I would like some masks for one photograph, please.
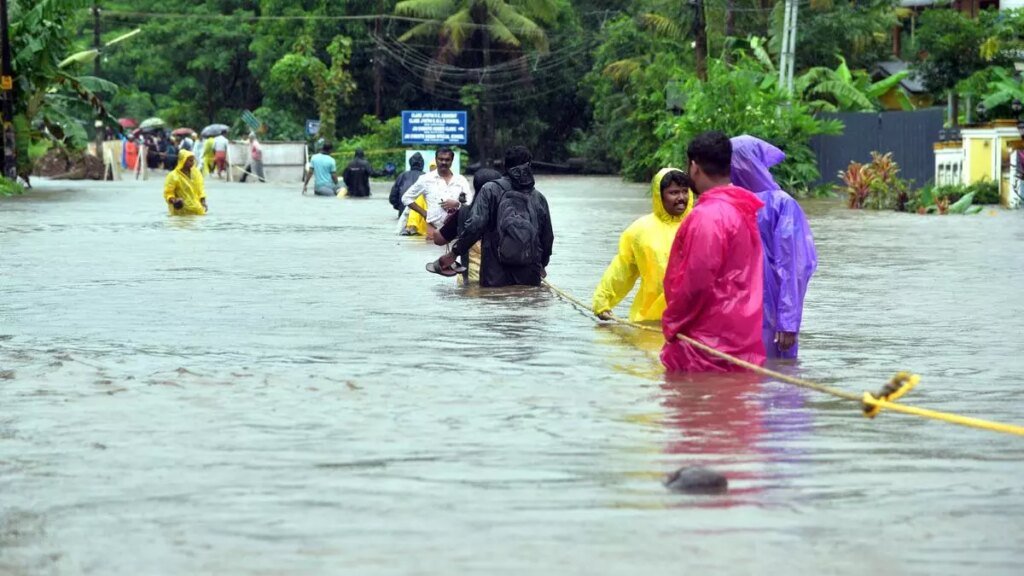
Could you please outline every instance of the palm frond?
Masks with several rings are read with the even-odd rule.
[[[623,84],[634,72],[640,68],[641,64],[640,58],[631,58],[617,61],[610,63],[602,70],[602,74],[618,84]]]
[[[641,27],[663,38],[670,39],[679,39],[683,37],[683,31],[676,21],[670,18],[660,14],[649,12],[642,14],[638,17]]]
[[[443,23],[443,30],[446,32],[451,50],[456,54],[461,53],[463,47],[466,41],[473,34],[473,26],[472,17],[468,8],[464,8],[451,16]]]
[[[403,0],[395,5],[394,11],[396,15],[442,20],[447,18],[458,9],[460,3],[453,0]]]
[[[546,24],[551,24],[555,22],[563,9],[563,5],[559,2],[555,0],[515,0],[508,2],[519,13],[532,20]]]
[[[536,50],[543,52],[548,52],[548,41],[544,30],[534,21],[520,13],[514,8],[504,2],[493,2],[498,5],[492,11],[492,15],[499,20],[520,40],[526,40]]]
[[[425,22],[418,24],[403,34],[397,39],[401,42],[406,42],[415,39],[436,39],[442,30],[441,22]]]
[[[489,14],[486,22],[489,33],[493,39],[500,43],[510,47],[517,48],[521,46],[519,38],[500,20],[493,14]]]

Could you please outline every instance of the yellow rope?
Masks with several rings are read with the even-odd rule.
[[[959,425],[1010,434],[1024,436],[1024,427],[974,418],[916,407],[894,402],[919,383],[921,377],[900,371],[876,396],[866,391],[860,395],[768,369],[732,356],[682,334],[677,334],[676,338],[709,354],[756,373],[789,384],[827,394],[837,398],[858,403],[862,408],[865,417],[873,418],[884,409],[925,418],[939,420]],[[555,294],[588,313],[592,313],[590,306],[545,280],[542,283]],[[610,320],[616,323],[646,331],[661,333],[660,329],[622,319],[610,314]]]

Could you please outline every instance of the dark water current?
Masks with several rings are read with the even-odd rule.
[[[297,187],[209,184],[211,213],[203,219],[170,219],[162,208],[159,181],[74,184],[43,183],[28,197],[0,200],[0,574],[1019,574],[1024,557],[1024,440],[895,415],[868,422],[847,404],[776,383],[716,378],[667,382],[654,359],[657,342],[623,329],[603,327],[543,290],[466,291],[422,269],[440,250],[397,235],[383,185],[369,201],[300,197]],[[834,202],[807,204],[822,260],[807,303],[799,374],[855,390],[876,389],[897,369],[917,370],[925,380],[909,400],[934,408],[1024,424],[1024,214],[997,212],[966,218],[849,212]],[[602,178],[541,178],[538,184],[550,200],[557,237],[549,280],[587,300],[628,222],[650,209],[645,187]],[[710,465],[730,476],[727,496],[671,495],[659,484],[664,474],[684,464]]]

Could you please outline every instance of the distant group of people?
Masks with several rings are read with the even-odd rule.
[[[419,233],[413,221],[417,217],[424,222],[424,237],[438,245],[449,245],[450,249],[437,260],[426,265],[428,271],[445,276],[463,275],[464,280],[485,287],[520,285],[538,286],[545,275],[552,252],[554,237],[547,200],[536,188],[532,170],[532,156],[526,147],[515,145],[506,151],[504,159],[505,174],[486,168],[478,170],[471,185],[465,177],[452,171],[455,154],[449,147],[436,149],[434,167],[423,173],[423,157],[417,153],[410,158],[410,170],[399,175],[391,192],[390,201],[400,215],[400,233],[406,235]]]
[[[194,133],[174,140],[173,144],[175,162],[165,179],[164,196],[170,215],[204,215],[208,210],[205,191],[204,174],[217,173],[218,177],[222,177],[227,169],[227,149],[230,142],[227,137],[228,130],[224,130],[215,137],[209,137],[200,145],[198,138]],[[250,174],[255,175],[261,182],[265,182],[263,164],[262,147],[255,133],[250,133],[248,139],[248,163],[245,167],[240,181],[244,183]],[[196,154],[201,149],[201,162]]]
[[[378,175],[366,159],[363,149],[355,149],[354,157],[344,169],[340,182],[337,172],[337,162],[331,154],[333,150],[333,144],[327,140],[320,145],[320,150],[311,157],[303,181],[303,195],[307,192],[310,179],[314,180],[314,195],[336,197],[343,188],[346,196],[365,198],[370,196],[370,177]]]

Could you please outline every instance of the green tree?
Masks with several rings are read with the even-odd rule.
[[[106,77],[126,88],[112,104],[120,111],[143,112],[160,116],[171,124],[192,126],[197,129],[210,122],[233,123],[241,110],[257,108],[263,99],[259,84],[247,66],[252,56],[248,49],[254,26],[245,17],[252,16],[253,3],[240,0],[209,0],[199,3],[187,3],[176,0],[138,0],[121,8],[134,12],[168,13],[173,17],[145,19],[141,24],[142,33],[106,58],[103,64]],[[113,35],[140,23],[137,17],[120,15],[116,3],[104,20]]]
[[[925,56],[916,67],[928,89],[937,95],[949,95],[953,107],[952,124],[957,125],[959,100],[955,89],[958,83],[987,67],[988,63],[982,55],[982,46],[987,38],[986,26],[991,22],[991,14],[985,12],[977,19],[973,19],[956,10],[933,9],[925,11],[921,18],[917,34],[917,45]]]
[[[102,96],[116,92],[116,85],[101,79],[77,74],[75,59],[67,59],[73,50],[73,29],[85,0],[12,0],[9,6],[12,60],[15,82],[14,88],[17,137],[23,145],[31,136],[31,125],[39,123],[45,125],[49,134],[66,143],[75,146],[83,146],[86,141],[85,124],[97,116],[112,122]],[[25,170],[25,158],[19,156],[20,170]]]
[[[734,66],[715,59],[709,62],[708,81],[700,82],[693,76],[684,83],[683,91],[687,96],[684,113],[663,120],[656,132],[661,141],[656,156],[656,165],[682,165],[685,161],[686,146],[693,137],[705,131],[718,130],[731,135],[752,134],[776,145],[787,154],[786,162],[773,170],[781,186],[792,192],[799,193],[806,191],[810,183],[819,177],[814,156],[808,144],[811,137],[820,134],[838,134],[843,128],[838,121],[823,121],[814,117],[806,105],[798,101],[792,102],[787,94],[780,90],[773,74],[766,74],[762,63],[740,51]]]
[[[811,2],[807,8],[801,7],[798,19],[796,54],[796,66],[798,70],[822,66],[829,66],[834,62],[836,53],[843,56],[853,70],[868,68],[880,61],[891,59],[891,32],[898,24],[897,3],[892,0],[819,0]],[[782,12],[783,2],[775,3],[775,30],[777,34],[772,37],[772,49],[777,53],[781,45]],[[938,10],[927,10],[927,14]]]
[[[299,97],[307,94],[306,88],[307,82],[313,89],[312,96],[318,109],[321,122],[319,135],[332,140],[336,138],[336,117],[339,104],[356,88],[347,69],[352,50],[350,39],[344,36],[336,36],[326,48],[326,54],[331,59],[327,63],[316,56],[311,37],[303,34],[294,44],[293,52],[282,57],[272,68],[270,76],[271,82],[278,85],[280,89]]]

